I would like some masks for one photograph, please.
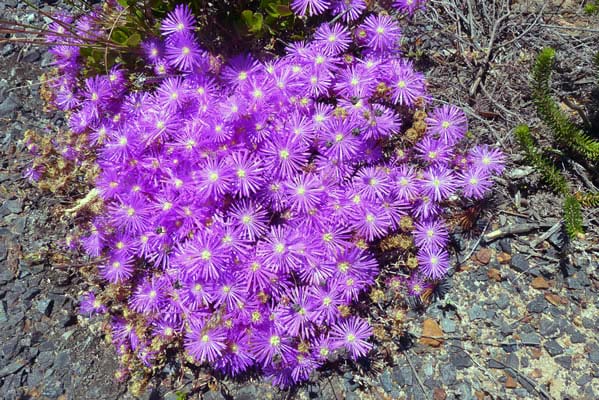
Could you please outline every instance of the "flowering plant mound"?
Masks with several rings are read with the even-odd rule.
[[[85,314],[110,313],[112,320],[112,339],[125,366],[138,362],[149,367],[160,363],[167,348],[183,348],[189,359],[233,376],[257,367],[279,387],[307,380],[313,370],[344,352],[354,359],[369,354],[371,326],[352,307],[372,285],[379,271],[373,245],[400,231],[410,239],[403,248],[416,267],[402,282],[410,295],[418,295],[441,280],[451,265],[447,247],[449,231],[444,220],[449,205],[461,199],[482,199],[491,187],[491,175],[502,172],[502,154],[484,145],[465,150],[463,143],[468,121],[460,109],[447,105],[425,112],[428,101],[425,77],[397,52],[401,31],[396,17],[369,12],[365,1],[293,0],[290,8],[300,15],[331,12],[336,21],[320,25],[310,41],[290,44],[282,56],[259,61],[247,53],[221,62],[198,44],[195,16],[187,6],[179,5],[160,22],[160,36],[144,39],[140,45],[148,76],[145,82],[132,82],[133,72],[118,64],[105,74],[85,78],[79,48],[86,37],[104,35],[93,13],[74,19],[65,16],[50,28],[58,32],[65,23],[75,25],[80,39],[50,36],[58,76],[50,82],[53,103],[69,115],[69,127],[76,134],[85,136],[100,169],[94,185],[104,205],[80,243],[89,255],[101,258],[99,273],[106,284],[100,293],[85,295],[80,308]],[[411,13],[422,2],[398,1],[395,6]],[[64,150],[73,161],[84,156],[71,147]]]

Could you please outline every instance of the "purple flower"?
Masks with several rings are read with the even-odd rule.
[[[288,343],[288,339],[284,333],[274,327],[270,327],[265,331],[261,332],[257,332],[253,338],[251,346],[251,351],[256,360],[265,366],[271,364],[275,357],[283,357],[292,353],[292,348]]]
[[[335,15],[342,15],[342,19],[346,22],[351,22],[357,20],[361,16],[363,11],[367,8],[366,0],[333,0],[332,6],[332,10]]]
[[[226,335],[223,329],[217,328],[210,329],[197,327],[193,327],[191,331],[185,336],[185,348],[192,357],[200,363],[216,361],[223,353],[226,347],[225,341],[226,339]]]
[[[421,248],[417,254],[417,258],[419,265],[419,270],[426,276],[432,279],[440,279],[446,274],[449,268],[449,255],[445,249],[439,249]]]
[[[413,15],[417,10],[425,8],[426,0],[394,0],[393,6],[399,10],[409,15]]]
[[[453,145],[463,138],[468,129],[468,124],[467,119],[463,111],[458,107],[451,105],[444,105],[444,106],[437,108],[430,113],[426,119],[427,129],[427,133],[439,138],[450,146]]]
[[[323,49],[324,52],[330,55],[337,55],[347,50],[351,42],[351,37],[346,27],[338,23],[331,25],[328,23],[323,23],[317,30],[314,35],[314,42]]]
[[[495,174],[501,174],[505,167],[505,156],[499,149],[493,149],[486,145],[479,145],[469,151],[468,156],[469,161],[474,164],[475,168],[480,168],[482,171]]]
[[[103,314],[108,311],[107,307],[95,296],[95,293],[90,291],[85,294],[80,298],[79,303],[79,313],[86,316],[90,317],[96,314]]]
[[[473,166],[460,173],[458,177],[458,183],[462,188],[464,195],[469,198],[478,199],[482,199],[493,184],[491,183],[489,173],[484,171],[484,169]]]
[[[425,80],[422,74],[414,71],[412,64],[408,61],[391,62],[389,78],[392,100],[394,104],[410,107],[413,107],[418,98],[425,96],[426,92],[425,87]]]
[[[345,347],[354,359],[365,356],[373,346],[367,340],[372,334],[372,328],[363,320],[357,317],[351,317],[346,320],[340,322],[334,325],[331,330],[330,336],[334,346],[341,346]]]
[[[382,52],[394,49],[398,44],[400,39],[401,31],[397,22],[391,16],[385,15],[369,15],[359,29],[357,34],[358,38],[364,42],[366,46],[376,52]]]
[[[406,282],[406,284],[408,291],[408,295],[418,297],[423,295],[426,291],[432,288],[431,283],[426,281],[425,277],[418,272],[413,272],[410,277]]]
[[[330,4],[330,0],[292,0],[291,4],[291,8],[293,12],[301,16],[305,16],[307,14],[310,16],[314,15],[318,15],[323,13],[329,8]]]
[[[414,147],[419,154],[421,159],[431,164],[439,164],[446,165],[453,159],[453,149],[444,140],[435,139],[430,136],[426,136]]]
[[[416,224],[414,234],[413,233],[415,244],[420,248],[434,250],[442,249],[447,245],[449,233],[445,225],[441,219],[430,219]]]
[[[139,284],[136,289],[130,300],[130,306],[135,311],[146,314],[156,313],[162,309],[163,309],[165,303],[166,287],[166,283],[164,279],[154,277],[150,279],[145,279],[143,283]]]
[[[182,34],[173,35],[166,44],[165,58],[169,65],[182,71],[189,72],[202,64],[204,53],[196,42],[194,36],[190,33],[180,33]]]
[[[174,10],[170,12],[162,22],[160,30],[164,35],[174,35],[193,32],[195,28],[196,22],[195,18],[189,6],[182,4],[176,6]]]
[[[454,193],[456,189],[456,180],[451,170],[441,167],[430,167],[424,171],[423,176],[420,181],[420,191],[422,195],[429,197],[432,201],[437,202],[447,199],[450,195]]]

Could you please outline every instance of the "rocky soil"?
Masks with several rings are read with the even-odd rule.
[[[449,14],[440,7],[449,2],[432,1],[434,11],[417,17],[407,32],[406,49],[428,74],[434,99],[460,104],[468,111],[476,141],[499,144],[510,158],[508,169],[495,194],[468,235],[455,235],[456,267],[449,279],[451,288],[445,297],[423,310],[414,308],[406,314],[401,335],[379,339],[371,365],[341,365],[338,371],[318,373],[310,383],[290,391],[279,391],[260,381],[237,382],[201,379],[196,375],[173,376],[168,369],[151,383],[142,398],[171,400],[186,398],[225,399],[581,399],[599,399],[599,211],[586,210],[587,238],[568,244],[558,227],[562,200],[551,193],[524,162],[510,131],[517,122],[526,122],[542,133],[527,90],[528,74],[535,52],[548,44],[559,49],[555,80],[556,94],[583,103],[591,92],[593,78],[589,69],[592,52],[599,38],[597,17],[586,17],[576,4],[516,2],[508,23],[490,46],[494,50],[487,55],[492,28],[482,23],[474,36],[459,30]],[[126,386],[115,381],[116,356],[102,334],[101,321],[88,321],[77,316],[77,297],[87,284],[78,270],[87,261],[80,256],[64,253],[60,246],[72,226],[60,211],[77,199],[40,192],[21,177],[29,159],[20,141],[26,129],[43,131],[63,125],[62,115],[44,113],[37,76],[49,66],[49,58],[40,47],[0,44],[0,184],[0,399],[129,399]],[[42,25],[42,16],[15,0],[0,2],[0,17]],[[511,226],[528,226],[524,232],[493,239],[489,233]],[[580,173],[592,183],[592,171],[564,167],[575,180]],[[468,94],[482,68],[483,77],[472,95]],[[49,12],[55,5],[41,4]]]

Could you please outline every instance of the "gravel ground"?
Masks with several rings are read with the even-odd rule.
[[[597,33],[554,29],[539,25],[597,26],[597,20],[584,17],[576,6],[550,4],[526,36],[496,51],[485,66],[484,55],[459,53],[466,44],[447,15],[419,17],[405,34],[418,44],[427,55],[414,55],[430,77],[433,97],[467,106],[478,141],[500,144],[511,158],[507,173],[470,235],[455,235],[458,267],[450,276],[451,289],[445,298],[430,305],[426,310],[411,309],[404,318],[400,337],[392,335],[377,341],[376,352],[370,365],[339,365],[337,370],[318,373],[310,383],[287,393],[275,390],[263,382],[211,381],[200,373],[173,376],[169,367],[151,383],[142,398],[175,400],[177,390],[205,399],[537,399],[599,399],[599,292],[597,211],[587,211],[587,239],[567,245],[559,231],[537,240],[560,219],[561,200],[546,190],[533,172],[522,164],[521,155],[509,132],[518,121],[538,126],[526,87],[527,73],[536,50],[550,44],[560,51],[556,80],[563,83],[557,89],[564,95],[576,95],[579,101],[590,89],[588,69],[592,47],[599,37]],[[27,128],[40,131],[63,124],[61,116],[44,114],[36,77],[48,66],[49,58],[39,49],[0,44],[0,159],[0,393],[1,399],[129,399],[125,385],[115,382],[116,360],[111,344],[105,344],[100,321],[89,322],[76,316],[76,297],[87,285],[76,267],[85,260],[61,252],[58,244],[72,228],[59,210],[73,203],[73,198],[40,193],[20,177],[29,160],[19,142]],[[7,19],[17,16],[39,25],[43,21],[17,1],[0,2],[0,17]],[[521,32],[535,20],[534,6],[521,10],[498,41],[509,42],[511,31]],[[538,229],[488,242],[482,236],[500,227],[535,223]],[[481,86],[472,97],[467,94],[482,65],[485,71]],[[477,38],[483,49],[490,32],[480,32]]]

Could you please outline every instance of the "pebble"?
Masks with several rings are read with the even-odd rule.
[[[485,319],[486,315],[485,311],[480,305],[476,304],[472,306],[468,312],[470,320]]]
[[[463,351],[457,351],[451,354],[450,355],[450,361],[456,368],[461,369],[467,368],[473,365],[471,358]]]
[[[495,303],[498,307],[499,308],[503,310],[507,308],[509,305],[511,301],[508,295],[504,293],[501,293],[495,301]]]
[[[40,299],[36,304],[36,308],[40,313],[45,315],[49,317],[51,314],[53,307],[54,301],[51,299]]]
[[[503,369],[505,368],[503,364],[493,359],[489,359],[487,363],[487,365],[489,368],[496,369]]]
[[[545,309],[547,307],[547,303],[542,295],[539,295],[532,301],[527,305],[527,310],[532,313],[542,313]]]
[[[1,302],[0,300],[0,323],[5,323],[9,321],[7,310],[6,302],[2,300]]]
[[[456,331],[456,324],[454,320],[450,318],[445,318],[441,319],[440,324],[442,331],[446,333],[455,333]]]
[[[413,382],[413,378],[411,370],[409,366],[405,366],[402,368],[398,366],[393,369],[393,377],[399,386],[410,386]]]
[[[440,368],[441,380],[444,385],[448,386],[453,385],[456,381],[457,379],[456,370],[454,366],[450,364],[442,364]]]
[[[63,383],[59,381],[51,381],[46,384],[43,390],[42,394],[47,397],[52,399],[57,398],[62,394],[64,393],[64,390]]]
[[[14,94],[15,93],[10,93],[8,97],[1,103],[0,104],[0,118],[5,118],[10,116],[13,112],[19,108],[18,100]]]
[[[521,336],[521,341],[527,345],[540,345],[540,336],[536,333],[533,332],[529,333],[522,333]]]
[[[528,270],[529,268],[529,262],[523,254],[517,253],[512,256],[510,263],[511,267],[515,270],[519,272],[523,272]]]
[[[555,339],[553,339],[545,343],[544,347],[551,356],[554,356],[562,354],[564,350],[563,349]]]
[[[546,317],[542,317],[542,318],[539,325],[539,333],[544,337],[554,337],[556,334],[558,330],[558,324],[554,321]]]
[[[555,361],[559,364],[564,368],[568,370],[571,368],[572,364],[572,357],[568,355],[566,355],[564,356],[557,357],[556,356]]]

